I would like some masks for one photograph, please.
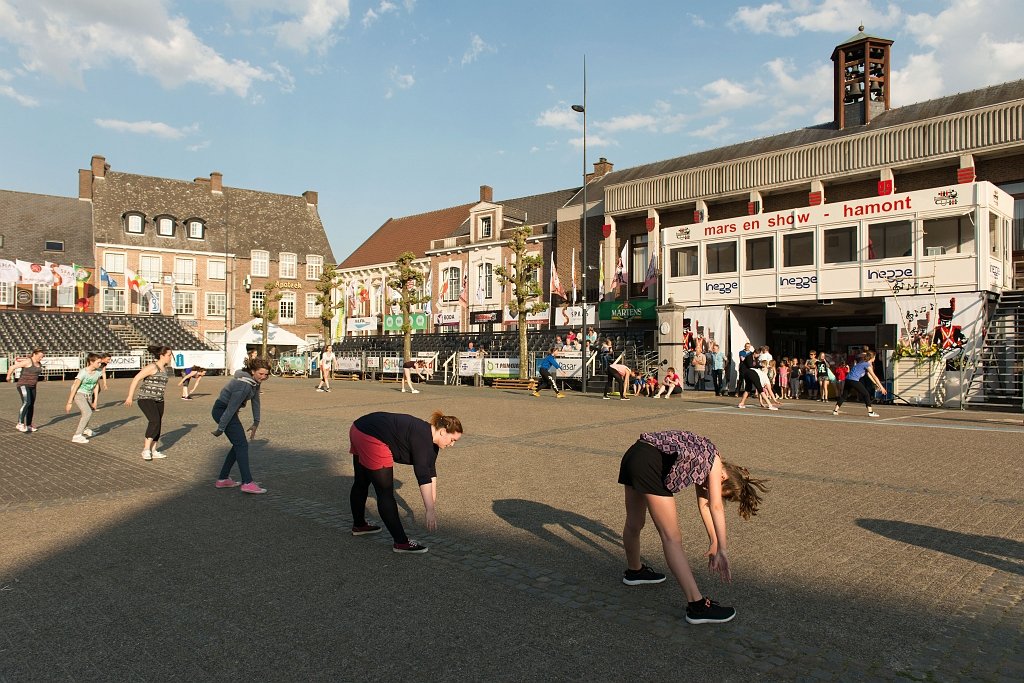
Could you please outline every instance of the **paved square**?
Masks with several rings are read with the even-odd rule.
[[[882,419],[870,420],[854,404],[833,419],[830,406],[811,401],[790,402],[779,413],[735,409],[733,400],[689,392],[683,400],[602,401],[600,395],[534,398],[522,391],[430,386],[417,395],[401,394],[394,383],[337,382],[331,394],[315,393],[313,381],[272,378],[264,385],[263,422],[251,455],[254,475],[270,492],[261,498],[211,486],[228,442],[212,437],[209,410],[224,379],[208,377],[191,403],[168,391],[163,461],[143,462],[139,456],[145,421],[138,409],[120,407],[129,380],[114,380],[91,424],[98,434],[87,446],[69,443],[79,415],[62,413],[70,382],[41,383],[34,435],[14,431],[18,400],[11,385],[0,384],[0,680],[193,680],[253,678],[341,680],[717,680],[780,679],[1021,680],[1024,676],[1024,446],[1022,415],[882,406]],[[685,548],[701,589],[740,613],[727,625],[689,626],[683,619],[684,597],[674,582],[630,588],[621,584],[622,490],[616,483],[619,457],[643,430],[687,428],[712,437],[726,457],[772,480],[761,514],[746,523],[727,505],[732,584],[722,586],[699,563],[707,541],[690,492],[677,497]],[[390,552],[388,534],[352,538],[347,500],[352,473],[346,433],[353,418],[378,409],[427,416],[436,407],[461,418],[467,434],[439,457],[439,531],[426,534],[412,468],[396,467],[400,507],[411,536],[431,546],[426,556],[400,556]],[[654,525],[648,524],[642,539],[645,561],[666,570]]]

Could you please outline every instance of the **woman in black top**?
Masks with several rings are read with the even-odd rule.
[[[463,428],[458,417],[444,415],[436,410],[427,421],[410,415],[381,412],[370,413],[357,419],[350,429],[350,451],[353,455],[354,481],[350,496],[350,503],[353,516],[353,536],[380,532],[380,527],[368,524],[365,515],[365,507],[370,483],[374,487],[379,515],[393,538],[393,552],[427,553],[427,547],[409,539],[401,523],[395,498],[393,470],[395,462],[413,466],[425,509],[427,529],[433,531],[437,529],[436,512],[436,461],[439,450],[451,446],[462,436]]]

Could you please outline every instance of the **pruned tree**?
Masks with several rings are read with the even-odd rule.
[[[399,256],[395,264],[396,269],[388,274],[386,281],[387,287],[400,293],[400,297],[398,301],[403,321],[401,328],[403,335],[403,358],[408,361],[411,357],[412,311],[414,306],[425,304],[431,298],[420,294],[427,276],[422,270],[412,264],[417,259],[413,252],[406,251]]]
[[[333,333],[331,326],[335,312],[345,307],[344,296],[339,296],[336,301],[334,293],[338,286],[339,273],[334,265],[326,264],[315,286],[317,291],[316,302],[320,309],[320,319],[324,332],[324,344],[330,346],[333,342]]]
[[[253,325],[253,329],[262,332],[261,356],[266,359],[269,329],[269,324],[274,322],[278,316],[278,308],[277,304],[283,298],[283,294],[280,290],[282,285],[277,281],[267,282],[264,288],[264,300],[262,308],[254,305],[252,315],[260,321]]]
[[[528,379],[530,366],[527,356],[527,315],[542,312],[548,309],[548,304],[543,301],[543,292],[537,276],[543,262],[541,257],[529,254],[527,248],[527,239],[532,235],[532,229],[528,226],[523,226],[514,230],[505,245],[513,252],[513,259],[510,267],[500,266],[494,270],[502,287],[512,285],[512,298],[509,304],[509,313],[517,318],[520,356],[519,379]]]

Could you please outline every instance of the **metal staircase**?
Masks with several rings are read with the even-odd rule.
[[[982,348],[975,359],[974,370],[967,392],[966,402],[968,406],[975,405],[999,406],[1020,409],[1024,400],[1024,381],[1021,376],[1024,371],[1024,290],[1015,290],[1002,293],[988,321]]]
[[[111,316],[108,320],[107,324],[108,328],[130,348],[134,350],[145,350],[148,346],[150,342],[146,337],[142,336],[138,329],[133,326],[126,317]]]

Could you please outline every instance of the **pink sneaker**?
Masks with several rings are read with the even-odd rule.
[[[29,432],[29,428],[25,425],[20,423],[16,425],[16,429],[21,432]]]
[[[231,488],[240,486],[240,483],[233,480],[229,476],[229,478],[217,480],[215,484],[215,488]]]
[[[240,489],[243,493],[254,494],[265,494],[268,490],[260,487],[255,481],[244,484],[241,485]]]

